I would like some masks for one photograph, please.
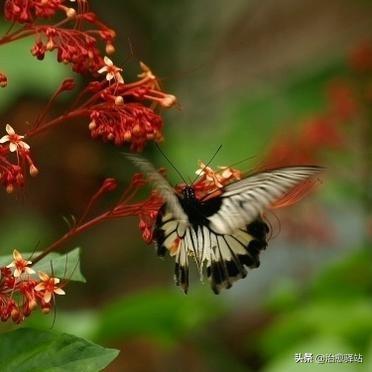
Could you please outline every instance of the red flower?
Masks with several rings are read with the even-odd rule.
[[[79,73],[86,72],[96,73],[99,68],[103,65],[103,60],[96,45],[97,43],[96,39],[88,33],[77,29],[69,29],[47,26],[35,26],[35,32],[37,36],[37,40],[32,50],[32,54],[39,59],[43,59],[46,51],[50,51],[57,50],[57,57],[58,61],[66,64],[70,63],[74,71]]]
[[[66,9],[61,5],[66,1],[64,0],[6,0],[5,5],[5,18],[10,21],[14,22],[25,23],[29,23],[33,22],[36,17],[45,18],[49,18],[55,15],[56,12],[61,9]]]
[[[23,141],[24,137],[15,133],[14,129],[8,124],[6,126],[7,135],[0,138],[0,182],[6,189],[7,193],[12,193],[15,188],[23,187],[26,178],[27,166],[31,176],[35,176],[38,174],[38,170],[34,164],[30,152],[30,147],[27,143]],[[10,153],[16,153],[16,164],[12,163],[9,157],[15,156]],[[7,142],[10,144],[1,144]]]
[[[39,273],[40,281],[36,280],[31,276],[35,273],[29,266],[31,262],[23,259],[21,254],[14,249],[13,255],[14,259],[12,263],[5,267],[0,268],[1,272],[0,279],[0,319],[5,322],[10,318],[16,323],[20,323],[26,317],[30,315],[32,311],[39,307],[44,313],[48,313],[54,304],[51,300],[55,294],[65,294],[59,284],[60,279],[51,277],[44,273]],[[14,267],[14,272],[10,269]]]
[[[5,88],[7,86],[8,82],[7,76],[3,73],[0,72],[0,86],[1,88]]]
[[[132,150],[141,151],[146,143],[151,140],[160,141],[162,137],[161,129],[163,124],[160,116],[154,113],[152,109],[137,103],[128,103],[121,105],[110,104],[101,106],[100,110],[94,110],[91,114],[91,120],[89,127],[93,138],[101,137],[105,141],[111,141],[118,145],[122,145],[129,142]]]

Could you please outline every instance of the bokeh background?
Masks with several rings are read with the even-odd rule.
[[[261,259],[261,267],[217,297],[212,294],[207,283],[201,284],[195,274],[187,297],[172,284],[173,264],[172,259],[158,260],[153,249],[142,241],[136,219],[128,218],[101,225],[69,243],[66,248],[82,247],[81,265],[87,284],[70,283],[67,296],[58,299],[56,317],[34,316],[24,325],[58,329],[122,351],[107,371],[152,371],[287,371],[314,368],[342,371],[372,371],[372,267],[371,263],[372,159],[372,2],[364,0],[301,0],[250,0],[128,1],[122,2],[90,0],[91,6],[101,18],[118,31],[116,65],[124,65],[126,80],[136,77],[139,59],[149,65],[159,78],[164,89],[178,96],[180,107],[165,113],[165,141],[162,148],[186,177],[192,177],[199,160],[208,160],[219,145],[224,145],[213,165],[229,165],[248,158],[238,166],[246,171],[259,165],[318,164],[326,166],[327,170],[317,191],[297,205],[270,215],[274,235]],[[86,122],[72,122],[32,140],[31,144],[41,173],[27,185],[25,192],[17,197],[1,194],[0,254],[9,254],[15,247],[23,252],[44,248],[67,230],[63,216],[79,215],[103,179],[109,176],[117,178],[124,188],[134,170],[124,159],[119,148],[90,140]],[[53,55],[41,64],[28,53],[32,39],[1,47],[0,62],[9,79],[9,87],[0,92],[1,127],[9,122],[21,133],[38,113],[61,80],[72,75],[66,67],[56,64]],[[294,353],[362,353],[364,364],[299,365],[294,362]],[[156,149],[149,145],[144,153],[159,167],[168,165]],[[66,94],[50,115],[60,112],[69,99]],[[103,201],[102,208],[114,201],[119,192]],[[169,170],[169,178],[174,184],[181,181]]]

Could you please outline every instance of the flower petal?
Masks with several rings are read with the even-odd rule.
[[[59,288],[55,288],[54,290],[54,294],[55,293],[59,295],[65,295],[65,291],[63,289]]]
[[[23,141],[19,141],[21,142],[18,142],[19,146],[27,150],[31,149],[30,148],[30,145]]]
[[[15,152],[17,149],[17,145],[15,143],[11,142],[9,145],[9,148],[10,152]]]
[[[108,66],[113,66],[113,63],[111,59],[106,56],[104,58],[104,63]]]
[[[106,80],[110,81],[114,78],[114,74],[111,72],[110,72],[106,74]]]
[[[23,258],[20,252],[16,249],[14,249],[13,252],[12,256],[13,255],[14,260],[18,261],[23,260]]]
[[[105,67],[100,68],[97,72],[101,74],[105,72],[107,72],[107,66],[103,66]]]
[[[51,299],[52,293],[50,291],[46,291],[44,295],[43,299],[45,303],[49,303]]]
[[[9,135],[4,135],[4,136],[0,138],[0,143],[4,143],[9,141]]]
[[[116,81],[121,84],[124,84],[124,80],[121,74],[120,73],[116,73],[115,76]]]
[[[6,128],[5,128],[7,133],[10,135],[14,135],[15,133],[14,129],[13,128],[13,127],[8,124],[6,124]]]
[[[17,267],[14,271],[13,276],[16,278],[21,276],[21,272]]]
[[[46,273],[42,272],[39,271],[38,274],[39,278],[43,281],[44,281],[44,282],[49,280],[49,277]]]
[[[25,267],[24,270],[25,273],[30,274],[35,274],[35,270],[31,269],[33,268]]]
[[[34,288],[35,291],[41,291],[45,289],[45,285],[44,283],[41,283],[37,284]]]

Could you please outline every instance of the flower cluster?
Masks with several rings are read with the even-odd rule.
[[[57,11],[62,11],[67,12],[74,8],[70,8],[63,5],[67,0],[6,0],[4,9],[5,17],[9,21],[21,23],[30,23],[34,22],[38,18],[50,18],[54,16]]]
[[[26,36],[35,35],[35,43],[31,50],[33,55],[41,61],[44,57],[46,52],[57,51],[57,57],[58,61],[66,64],[71,64],[72,68],[75,72],[82,73],[89,72],[95,74],[104,61],[97,45],[98,41],[104,42],[106,53],[112,54],[115,50],[113,44],[115,36],[115,32],[98,19],[95,13],[87,11],[87,0],[78,0],[78,10],[65,5],[66,0],[7,0],[5,3],[5,16],[7,20],[17,23],[26,24],[24,27],[17,30],[1,39],[0,43],[6,43]],[[38,22],[39,19],[52,18],[58,13],[64,14],[65,19],[55,24],[45,24],[45,21]]]
[[[30,315],[32,311],[39,307],[43,313],[49,313],[53,306],[55,294],[64,295],[65,293],[60,284],[60,279],[48,275],[42,272],[38,272],[38,278],[35,278],[35,271],[30,267],[32,262],[24,259],[18,251],[14,249],[13,254],[13,261],[5,267],[0,267],[0,320],[5,321],[11,319],[17,324],[23,321],[26,317]]]
[[[162,128],[163,124],[162,119],[154,110],[154,106],[149,107],[144,104],[144,101],[148,101],[153,105],[158,105],[168,108],[175,104],[176,100],[174,96],[161,91],[156,78],[145,64],[141,63],[142,73],[138,75],[140,80],[129,84],[125,84],[121,74],[122,69],[114,65],[110,59],[105,57],[105,65],[99,69],[99,73],[103,73],[107,76],[104,81],[100,83],[96,82],[90,85],[90,89],[95,92],[89,108],[91,121],[89,127],[93,138],[101,137],[105,141],[111,141],[117,145],[122,145],[129,142],[131,149],[135,151],[141,151],[148,141],[156,141],[158,142],[162,140]]]
[[[139,228],[141,232],[144,241],[148,244],[152,242],[153,232],[153,228],[159,211],[161,207],[164,203],[163,199],[154,191],[146,204],[146,208],[142,208],[138,215],[139,219]]]
[[[106,142],[110,142],[118,146],[129,144],[131,150],[141,151],[148,142],[153,141],[160,142],[163,138],[162,132],[163,121],[156,108],[168,108],[176,104],[176,97],[162,91],[155,76],[147,66],[141,62],[140,66],[143,72],[138,75],[139,80],[131,83],[125,83],[121,74],[122,69],[114,65],[109,58],[105,57],[102,66],[96,71],[102,75],[102,79],[90,82],[80,94],[73,108],[66,114],[54,119],[50,122],[43,122],[37,121],[27,134],[28,137],[32,137],[55,126],[74,118],[90,118],[88,127],[92,138],[99,138]],[[61,86],[54,95],[50,103],[63,91],[72,89],[74,85],[72,80],[68,79]]]
[[[30,146],[23,140],[25,136],[18,135],[8,123],[6,129],[7,134],[0,138],[0,183],[5,188],[8,193],[12,193],[17,188],[23,187],[28,172],[31,176],[35,176],[38,174],[38,170],[35,165],[31,157]],[[12,157],[15,158],[15,162],[12,162]]]

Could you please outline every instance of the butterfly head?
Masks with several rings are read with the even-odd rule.
[[[182,196],[183,194],[184,199],[196,199],[194,187],[188,185],[184,187],[182,191]]]

